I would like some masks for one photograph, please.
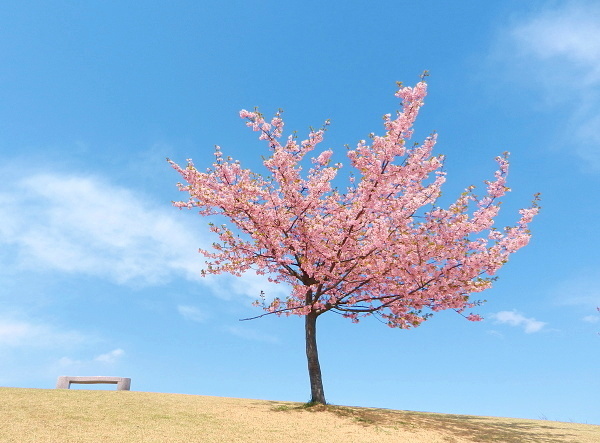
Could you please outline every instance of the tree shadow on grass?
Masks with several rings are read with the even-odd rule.
[[[453,436],[467,439],[477,442],[534,443],[562,443],[566,441],[576,441],[577,435],[571,434],[566,430],[551,424],[541,424],[533,420],[529,421],[504,419],[498,420],[491,417],[481,417],[461,415],[440,414],[382,409],[350,407],[316,404],[296,404],[273,402],[271,410],[275,412],[288,412],[307,411],[313,413],[331,413],[337,416],[349,419],[364,426],[369,426],[399,429],[410,431],[423,430],[430,430]]]

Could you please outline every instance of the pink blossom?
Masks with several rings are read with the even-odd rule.
[[[347,155],[353,172],[346,193],[331,185],[343,165],[328,166],[333,151],[325,149],[314,158],[312,170],[302,171],[303,158],[323,141],[324,129],[311,131],[306,139],[299,143],[290,135],[284,144],[279,142],[284,124],[279,112],[268,124],[259,112],[240,111],[240,115],[268,146],[271,154],[263,162],[269,174],[266,178],[241,167],[239,163],[223,156],[217,147],[214,164],[205,172],[198,171],[190,159],[184,169],[169,159],[170,165],[182,176],[184,184],[178,184],[179,189],[189,195],[189,200],[173,203],[178,208],[195,208],[203,215],[224,216],[230,225],[211,228],[220,240],[211,251],[201,250],[208,261],[202,275],[226,273],[237,275],[252,269],[290,287],[289,298],[263,306],[268,314],[314,316],[333,310],[356,323],[361,317],[377,314],[391,327],[410,328],[418,326],[435,312],[451,308],[460,312],[477,305],[469,297],[491,287],[495,275],[513,253],[527,244],[530,238],[528,226],[539,210],[536,196],[531,207],[519,211],[520,218],[515,225],[502,230],[493,227],[500,208],[499,199],[507,194],[508,152],[496,158],[498,169],[480,197],[475,197],[473,185],[445,209],[437,205],[445,175],[442,157],[432,155],[437,140],[434,133],[418,146],[407,141],[413,134],[413,125],[427,94],[427,84],[423,80],[414,87],[401,87],[396,94],[402,101],[402,109],[393,120],[389,113],[384,116],[384,135],[371,135],[370,143],[362,139]],[[473,321],[482,319],[471,313],[466,319]]]

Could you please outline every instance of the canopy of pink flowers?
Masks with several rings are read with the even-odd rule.
[[[434,311],[453,309],[461,313],[477,304],[468,297],[491,287],[495,275],[511,254],[527,244],[531,236],[527,227],[538,211],[537,196],[531,208],[520,210],[520,218],[515,226],[498,230],[493,227],[499,208],[499,200],[509,189],[505,186],[508,167],[507,155],[496,158],[499,167],[484,196],[476,198],[471,186],[446,210],[436,205],[446,173],[442,171],[443,157],[431,155],[437,138],[431,135],[419,146],[406,146],[415,120],[426,96],[427,84],[423,80],[414,87],[401,87],[396,95],[402,100],[402,111],[393,119],[389,114],[384,117],[385,135],[361,141],[347,154],[355,175],[344,193],[331,186],[342,164],[330,165],[332,150],[325,150],[312,159],[312,168],[304,174],[300,163],[323,139],[324,129],[310,132],[306,140],[299,142],[293,137],[282,139],[283,121],[279,113],[268,123],[259,112],[240,111],[240,115],[270,148],[272,154],[263,162],[270,174],[262,176],[242,167],[239,162],[224,158],[217,146],[214,165],[205,172],[199,172],[190,159],[185,169],[170,161],[186,182],[178,187],[191,195],[188,201],[174,203],[178,207],[197,208],[202,215],[223,215],[236,227],[210,225],[219,240],[212,251],[200,250],[209,259],[205,273],[230,273],[238,276],[250,269],[269,276],[270,281],[290,284],[291,292],[285,300],[277,299],[263,307],[270,313],[304,315],[310,312],[321,313],[331,310],[357,321],[360,316],[378,314],[392,327],[416,327]],[[467,319],[480,320],[479,316],[471,314]]]

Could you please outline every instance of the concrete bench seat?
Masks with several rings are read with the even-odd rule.
[[[59,389],[69,389],[71,384],[71,383],[82,384],[117,384],[117,390],[130,390],[131,378],[103,376],[60,376],[57,381],[56,388]]]

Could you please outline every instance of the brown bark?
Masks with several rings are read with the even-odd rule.
[[[306,352],[308,363],[308,367],[311,389],[311,403],[315,403],[326,404],[323,387],[321,371],[318,357],[318,353],[316,339],[316,322],[318,314],[311,312],[305,316],[306,348]]]

